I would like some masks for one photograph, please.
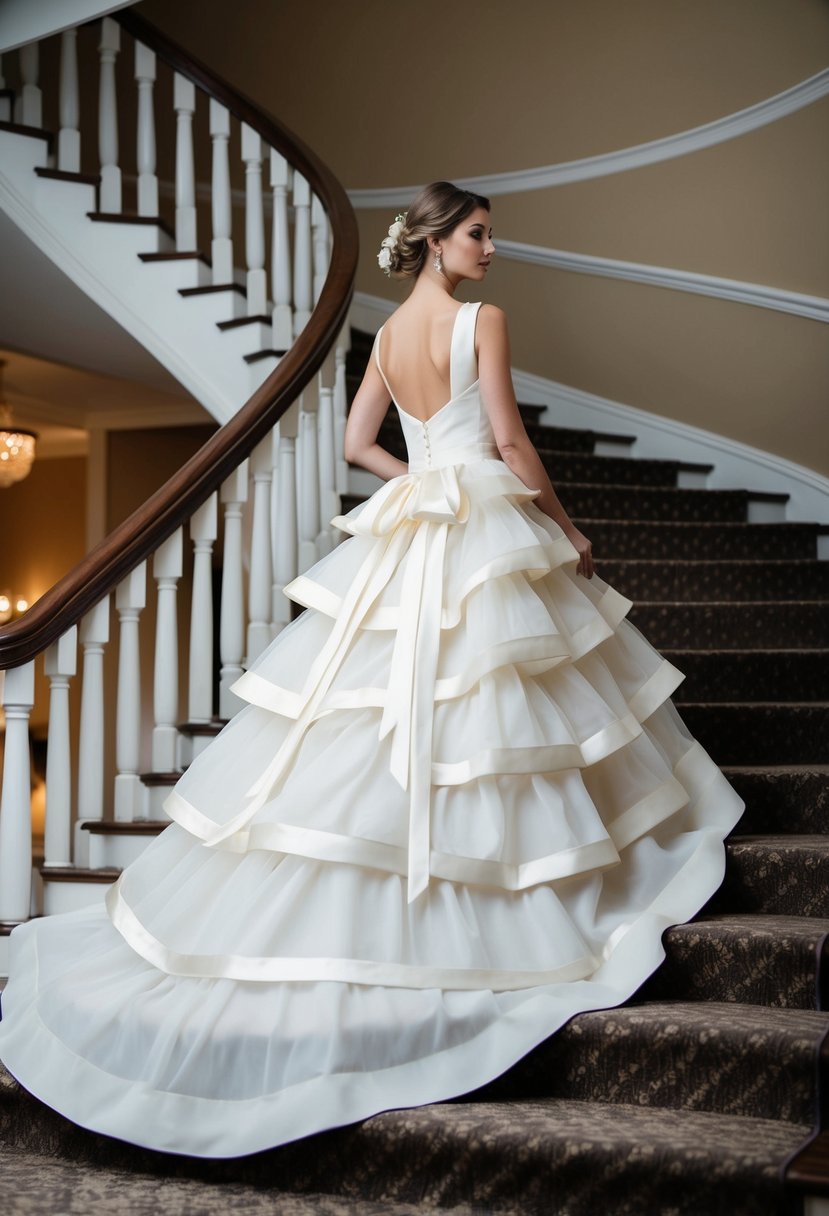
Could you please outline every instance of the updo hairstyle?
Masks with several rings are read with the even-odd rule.
[[[429,256],[428,235],[440,238],[448,237],[457,225],[475,209],[481,207],[490,210],[490,201],[487,197],[462,189],[447,181],[437,181],[424,186],[408,208],[397,242],[390,250],[391,256],[388,272],[391,277],[400,279],[417,277]]]

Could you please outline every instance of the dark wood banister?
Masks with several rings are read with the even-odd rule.
[[[313,151],[286,127],[134,12],[123,10],[112,15],[122,27],[180,73],[227,107],[231,113],[257,131],[269,146],[276,147],[305,178],[321,200],[330,219],[333,239],[329,270],[318,301],[304,329],[275,370],[234,417],[219,429],[158,491],[87,554],[81,562],[32,605],[23,618],[0,629],[0,671],[29,661],[60,637],[187,520],[268,433],[320,367],[341,331],[351,300],[359,247],[356,217],[343,187]]]

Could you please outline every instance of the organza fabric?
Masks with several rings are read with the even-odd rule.
[[[684,725],[669,698],[683,678],[625,618],[632,604],[596,575],[589,581],[576,573],[577,551],[498,455],[477,379],[474,334],[478,305],[465,303],[456,314],[450,353],[451,400],[425,425],[397,405],[410,456],[409,470],[336,522],[350,537],[286,589],[307,611],[282,632],[233,687],[247,704],[184,773],[165,804],[172,821],[109,889],[105,904],[28,922],[12,931],[10,979],[3,997],[0,1058],[25,1087],[78,1124],[156,1149],[209,1157],[244,1155],[388,1109],[456,1097],[499,1074],[579,1011],[616,1005],[630,996],[663,959],[662,931],[696,913],[723,879],[725,836],[741,816],[744,804]]]

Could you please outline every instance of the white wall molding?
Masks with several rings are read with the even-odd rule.
[[[534,374],[513,369],[512,376],[518,400],[530,404],[543,404],[548,408],[543,420],[549,424],[636,435],[631,456],[714,464],[707,483],[710,488],[747,488],[755,491],[784,492],[791,496],[786,509],[786,520],[829,522],[829,478],[775,454],[706,430],[616,401]],[[350,314],[350,324],[373,335],[398,304],[357,290],[353,297]]]
[[[795,292],[782,288],[730,279],[683,269],[652,265],[561,250],[502,239],[498,242],[497,253],[504,257],[545,267],[604,277],[609,277],[664,288],[708,296],[780,311],[824,322],[829,322],[829,299]]]
[[[511,194],[563,185],[625,171],[692,153],[738,137],[802,109],[829,94],[829,67],[769,98],[711,122],[671,135],[629,147],[565,162],[521,170],[467,177],[451,177],[456,185],[488,196]],[[397,210],[415,196],[422,185],[348,190],[349,198],[355,208]]]

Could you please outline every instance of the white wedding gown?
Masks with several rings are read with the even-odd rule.
[[[183,775],[165,805],[173,821],[125,871],[101,905],[26,922],[10,934],[10,978],[1,1002],[0,1059],[30,1092],[84,1127],[160,1150],[211,1157],[244,1155],[388,1109],[431,1102],[467,1092],[499,1074],[579,1011],[616,1005],[628,998],[663,959],[662,931],[696,913],[723,879],[725,838],[744,806],[668,700],[683,676],[624,618],[632,604],[600,579],[578,576],[576,550],[500,458],[480,395],[474,346],[477,303],[457,311],[451,342],[451,400],[425,425],[398,407],[409,453],[410,468],[336,523],[352,536],[289,586],[289,595],[310,609],[285,629],[234,686],[247,703]]]

